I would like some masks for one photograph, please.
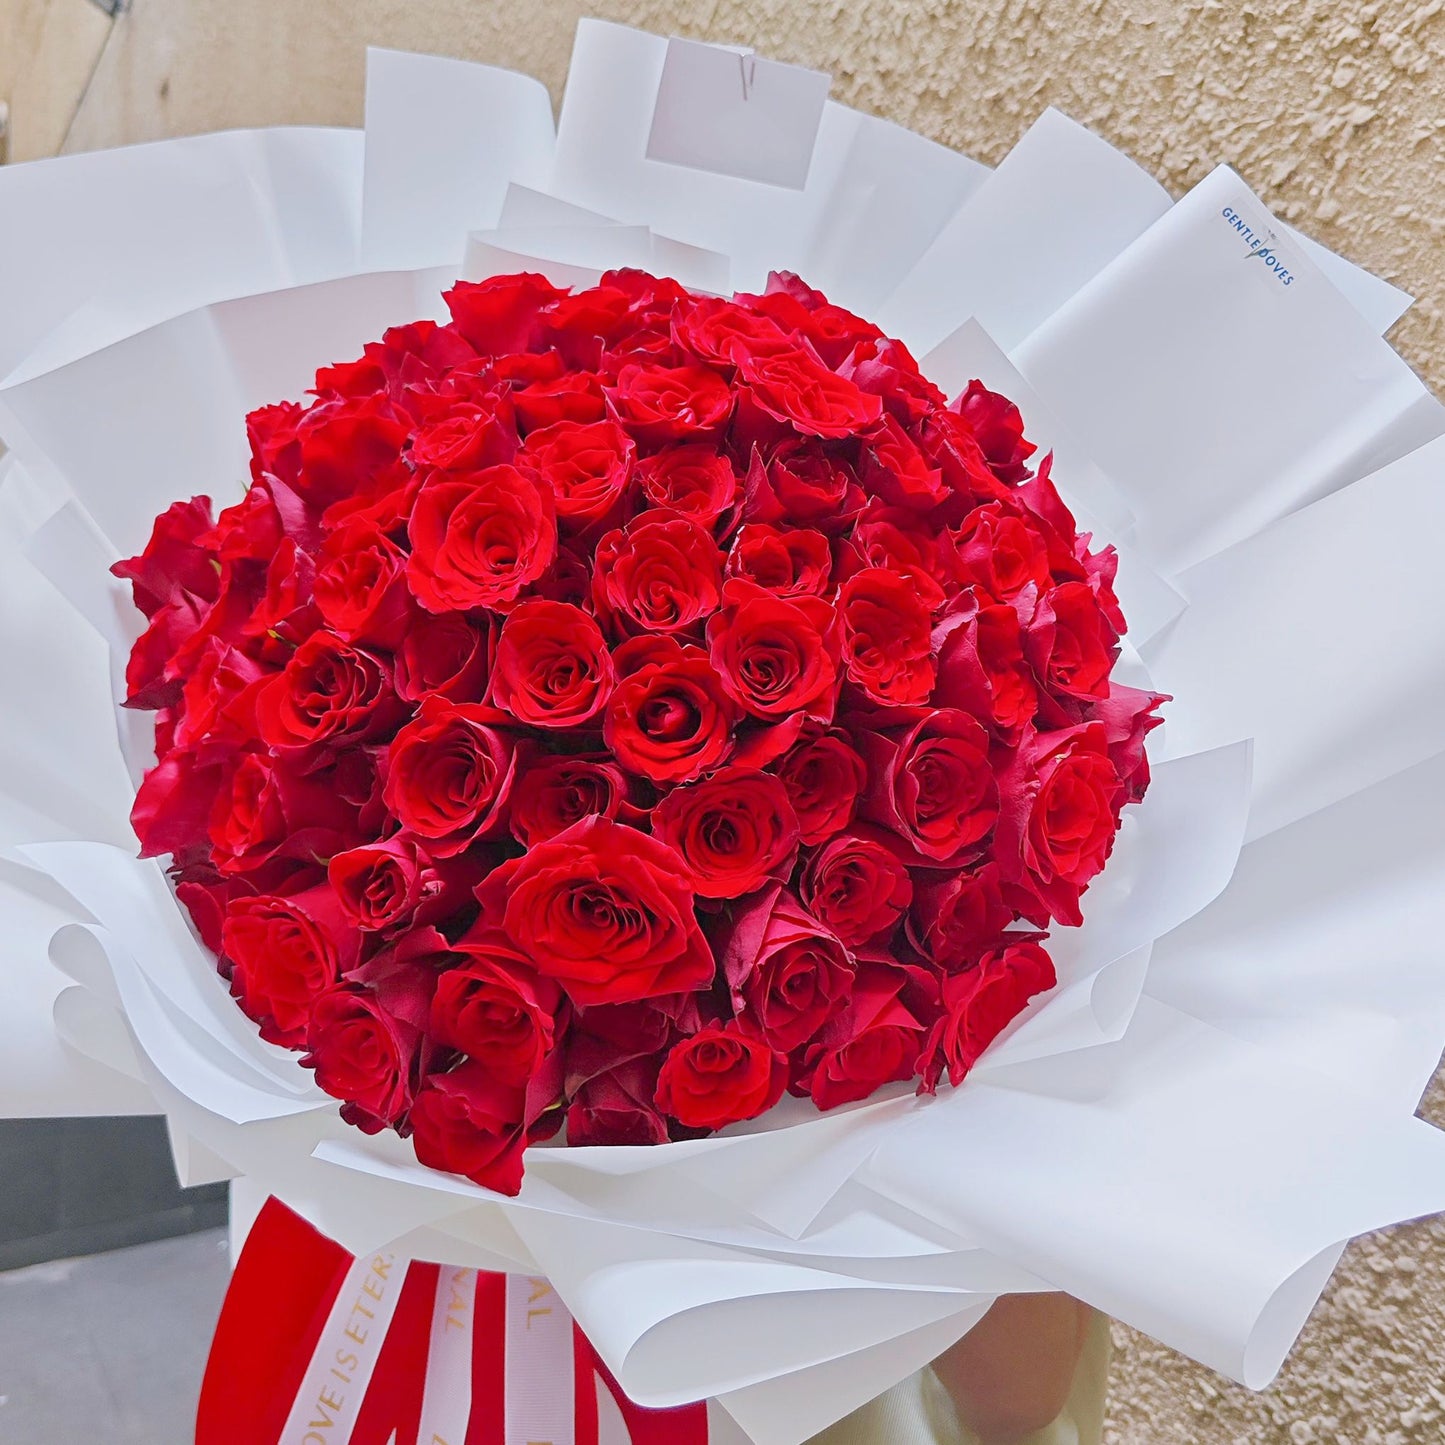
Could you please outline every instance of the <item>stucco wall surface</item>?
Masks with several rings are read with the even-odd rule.
[[[1280,215],[1418,296],[1392,339],[1438,390],[1445,391],[1445,0],[866,0],[138,0],[113,26],[88,80],[91,0],[0,0],[0,87],[12,85],[16,140],[43,149],[42,126],[27,130],[26,94],[50,109],[77,101],[64,143],[71,150],[237,125],[360,122],[364,47],[370,43],[449,53],[535,73],[560,96],[575,22],[584,13],[706,39],[749,43],[765,54],[833,71],[835,98],[891,118],[993,163],[1051,102],[1121,146],[1179,194],[1221,160],[1234,165]],[[1108,1438],[1115,1445],[1436,1445],[1445,1440],[1445,1222],[1406,1227],[1354,1247],[1274,1389],[1256,1397],[1121,1329]],[[22,45],[49,34],[47,84],[27,83]],[[1445,1125],[1445,1090],[1438,1084],[1425,1113]]]

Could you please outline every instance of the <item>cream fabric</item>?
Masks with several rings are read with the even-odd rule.
[[[990,1445],[963,1427],[946,1392],[931,1370],[922,1371],[814,1438],[808,1445]],[[1030,1436],[1020,1445],[1101,1445],[1110,1350],[1109,1323],[1097,1313],[1092,1318],[1067,1405],[1059,1417],[1046,1428]]]

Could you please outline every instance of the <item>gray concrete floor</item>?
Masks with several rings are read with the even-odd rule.
[[[189,1445],[193,1438],[194,1411],[209,1344],[229,1277],[225,1230],[207,1231],[80,1259],[60,1260],[0,1274],[0,1445]]]

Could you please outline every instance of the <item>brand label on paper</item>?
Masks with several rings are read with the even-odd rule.
[[[1242,244],[1242,256],[1252,265],[1259,267],[1261,274],[1275,285],[1288,288],[1295,280],[1297,272],[1292,249],[1280,234],[1269,225],[1267,217],[1254,215],[1237,205],[1225,205],[1220,212],[1222,219],[1238,236]]]
[[[798,190],[804,188],[832,78],[826,73],[764,59],[746,51],[675,38],[668,43],[646,152],[647,158]]]

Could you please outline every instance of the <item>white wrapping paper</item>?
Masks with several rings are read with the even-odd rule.
[[[1380,336],[1409,298],[1274,223],[1241,179],[1222,169],[1178,204],[1102,140],[1047,112],[997,172],[834,102],[792,120],[775,156],[722,160],[725,120],[747,96],[689,109],[680,133],[659,106],[667,40],[583,21],[559,124],[537,82],[484,67],[384,51],[370,57],[367,134],[237,133],[0,172],[8,219],[0,254],[0,438],[0,668],[27,685],[0,698],[0,960],[0,1112],[164,1111],[186,1178],[244,1177],[247,1194],[275,1193],[355,1252],[385,1247],[457,1266],[545,1273],[634,1398],[657,1406],[711,1396],[726,1428],[763,1445],[794,1445],[940,1353],[1003,1292],[1065,1289],[1254,1387],[1270,1379],[1351,1235],[1445,1206],[1442,1136],[1410,1116],[1445,1036],[1437,826],[1445,785],[1437,533],[1445,415]],[[792,1100],[753,1127],[663,1149],[534,1149],[515,1201],[420,1167],[405,1142],[350,1130],[291,1055],[261,1042],[238,1012],[152,863],[138,861],[125,816],[149,740],[112,701],[135,620],[104,567],[143,544],[155,512],[196,491],[231,500],[245,477],[244,412],[305,390],[317,365],[353,355],[388,325],[435,313],[451,279],[525,266],[581,281],[614,264],[653,266],[704,290],[757,287],[782,266],[894,327],[951,391],[977,376],[1015,397],[1083,523],[1117,546],[1134,651],[1120,665],[1175,696],[1157,743],[1155,781],[1085,903],[1086,926],[1054,936],[1061,986],[1008,1029],[963,1087],[926,1102],[901,1093],[825,1117]],[[158,218],[100,261],[71,231],[128,212],[141,195]],[[810,141],[805,176],[779,169],[801,134]]]

